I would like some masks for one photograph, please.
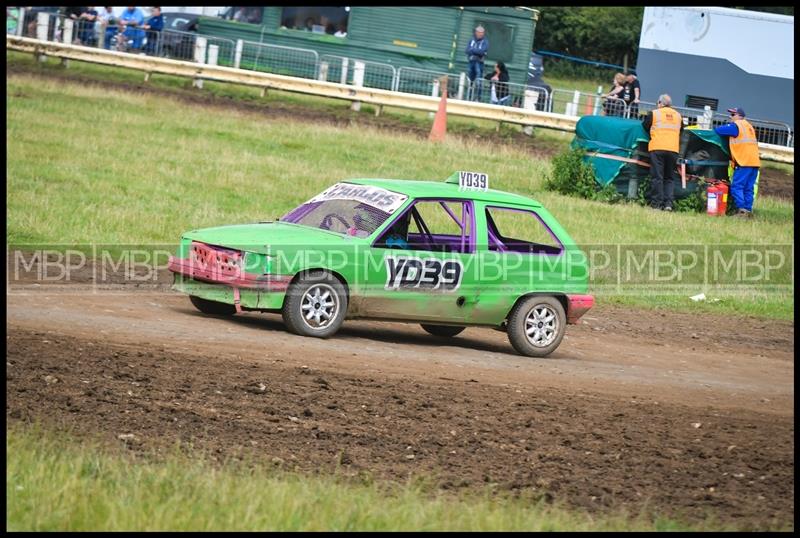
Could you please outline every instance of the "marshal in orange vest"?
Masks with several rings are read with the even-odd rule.
[[[760,158],[757,138],[753,127],[747,120],[741,119],[734,122],[738,128],[738,136],[729,138],[729,144],[731,155],[735,163],[740,166],[749,167],[760,167]]]
[[[678,153],[680,146],[680,130],[682,122],[682,118],[680,114],[669,106],[652,110],[653,120],[650,130],[650,141],[648,147],[649,151],[663,150]]]

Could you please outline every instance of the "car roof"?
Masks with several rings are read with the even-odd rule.
[[[457,199],[476,200],[499,203],[506,203],[536,207],[542,207],[539,202],[530,198],[516,194],[492,189],[486,191],[476,190],[460,190],[458,185],[441,181],[426,181],[391,179],[360,178],[343,180],[342,182],[380,187],[385,189],[404,194],[414,198],[443,197]]]

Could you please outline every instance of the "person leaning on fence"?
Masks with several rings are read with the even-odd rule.
[[[650,204],[655,209],[661,209],[665,211],[672,211],[674,199],[674,184],[678,178],[676,169],[680,146],[680,136],[684,126],[681,115],[672,108],[671,96],[662,93],[657,102],[657,108],[649,112],[645,117],[642,123],[645,130],[650,136],[649,147],[651,166],[651,187]]]
[[[160,7],[153,7],[152,10],[151,15],[142,27],[146,33],[146,42],[144,50],[146,54],[152,55],[157,53],[160,36],[164,26],[164,21]]]
[[[715,128],[715,132],[721,136],[728,136],[730,152],[734,167],[730,187],[730,193],[737,210],[735,216],[751,218],[754,195],[760,169],[760,160],[758,142],[754,128],[745,118],[745,111],[740,107],[735,107],[727,110],[731,117],[731,122]]]
[[[95,26],[99,16],[98,11],[93,7],[84,7],[78,18],[78,39],[82,45],[93,46],[96,44],[96,39]]]
[[[613,87],[610,92],[602,96],[605,100],[603,107],[603,111],[606,116],[623,116],[624,113],[625,103],[622,97],[624,89],[625,75],[621,73],[617,73],[614,77],[613,82]]]
[[[508,83],[510,78],[506,66],[502,61],[498,61],[494,67],[493,73],[488,74],[484,77],[490,81],[491,87],[491,104],[501,105],[504,106],[508,105],[510,99]]]
[[[145,33],[141,28],[144,23],[144,16],[142,12],[139,8],[130,6],[125,9],[119,19],[120,29],[125,42],[130,44],[130,49],[137,50],[142,49]]]
[[[489,44],[488,40],[485,36],[485,29],[481,26],[477,26],[474,31],[474,36],[469,42],[465,50],[468,61],[468,77],[470,81],[470,86],[473,92],[472,99],[478,101],[480,100],[481,92],[481,83],[483,78],[484,62],[486,56],[488,52]]]
[[[623,89],[622,96],[628,109],[628,117],[634,119],[638,118],[639,113],[638,106],[641,94],[641,88],[639,80],[632,72],[626,75],[626,81]]]

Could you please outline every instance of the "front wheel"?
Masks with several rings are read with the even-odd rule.
[[[442,337],[453,337],[461,333],[466,327],[460,326],[449,326],[439,325],[421,324],[421,327],[427,332],[435,336]]]
[[[329,273],[315,273],[301,275],[288,289],[282,312],[283,319],[290,331],[298,335],[326,338],[337,332],[344,320],[348,304],[343,284]]]
[[[195,296],[190,296],[191,303],[200,311],[206,314],[219,315],[223,315],[228,316],[236,313],[236,309],[234,305],[208,300]]]
[[[558,299],[548,296],[533,296],[525,299],[516,305],[508,319],[507,328],[509,340],[516,351],[523,355],[533,357],[545,357],[554,351],[560,344],[566,329],[566,317],[563,306]]]

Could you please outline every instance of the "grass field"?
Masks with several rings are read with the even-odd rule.
[[[635,205],[610,205],[566,197],[542,190],[543,181],[551,165],[509,145],[493,146],[452,137],[443,144],[430,144],[411,135],[363,127],[346,130],[326,124],[316,125],[307,122],[273,121],[238,110],[195,106],[157,96],[13,74],[7,77],[8,199],[8,243],[174,243],[182,231],[199,227],[276,218],[337,180],[353,177],[377,177],[442,180],[458,169],[487,170],[496,188],[529,195],[543,202],[581,245],[620,245],[793,244],[793,203],[765,197],[758,199],[756,220],[710,219],[702,214],[659,214]],[[715,292],[697,286],[679,294],[661,292],[657,286],[634,291],[597,288],[598,301],[793,319],[793,294],[787,289],[777,293],[757,290]],[[687,297],[702,291],[719,302],[693,303]],[[786,268],[780,278],[790,281]],[[311,99],[312,106],[328,106]]]
[[[7,431],[7,531],[119,531],[142,530],[202,531],[219,530],[242,531],[397,530],[540,531],[689,530],[726,529],[721,522],[710,520],[690,525],[671,520],[619,513],[600,517],[570,511],[532,499],[468,495],[457,496],[434,493],[423,481],[401,485],[377,483],[365,476],[357,480],[331,477],[310,477],[279,471],[251,462],[214,463],[194,452],[191,457],[177,448],[167,454],[140,456],[118,455],[94,442],[77,440],[40,429],[13,427]]]

